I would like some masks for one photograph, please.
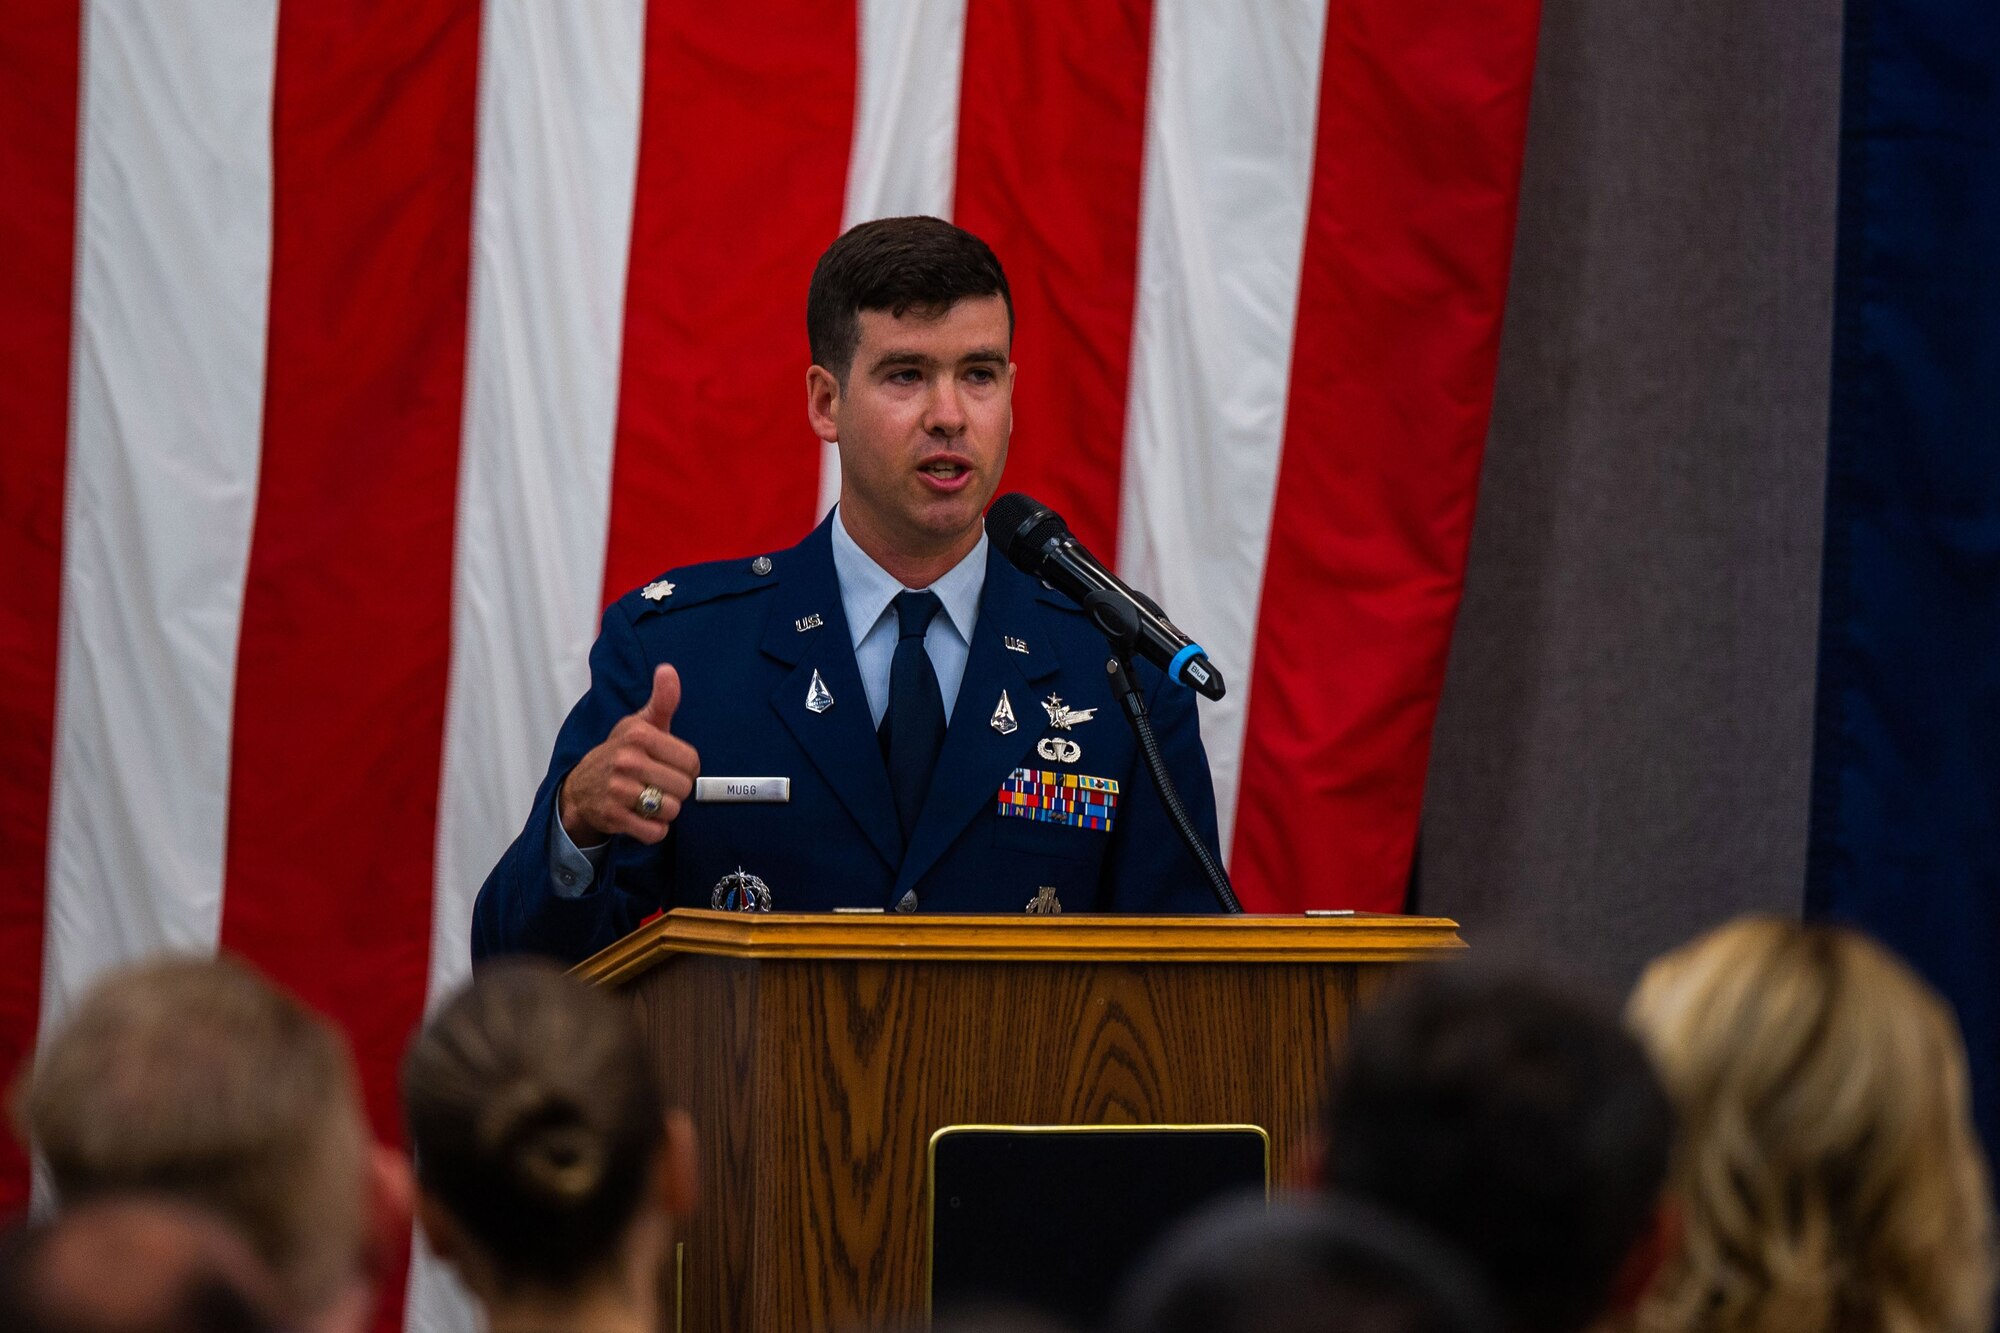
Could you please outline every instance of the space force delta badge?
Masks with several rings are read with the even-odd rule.
[[[1120,788],[1116,780],[1079,774],[1021,768],[1012,771],[998,792],[998,814],[1109,832],[1115,820]]]

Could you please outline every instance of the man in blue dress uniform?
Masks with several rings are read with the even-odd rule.
[[[1067,911],[1210,912],[1217,906],[1194,859],[1176,835],[1110,690],[1107,643],[1071,601],[1009,565],[987,541],[981,519],[999,484],[1011,430],[1013,310],[1004,272],[988,247],[968,232],[931,217],[862,223],[823,255],[808,291],[808,416],[817,435],[838,445],[843,476],[838,507],[793,549],[672,570],[609,607],[590,657],[592,685],[567,718],[525,827],[483,884],[474,913],[473,956],[534,950],[575,961],[617,940],[658,908],[677,906],[978,912]],[[1169,769],[1212,854],[1216,851],[1215,805],[1192,694],[1145,663],[1137,667]]]

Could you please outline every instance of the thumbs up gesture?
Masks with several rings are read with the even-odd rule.
[[[588,846],[613,835],[625,835],[651,845],[662,841],[691,791],[701,765],[695,748],[672,734],[671,726],[680,698],[680,680],[673,665],[662,664],[655,668],[651,696],[640,710],[618,721],[604,742],[585,754],[564,780],[557,811],[567,833],[577,845]]]

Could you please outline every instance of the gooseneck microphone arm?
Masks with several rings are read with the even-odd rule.
[[[1241,914],[1243,910],[1223,869],[1202,840],[1171,777],[1154,732],[1146,699],[1133,677],[1130,667],[1130,642],[1137,632],[1135,623],[1130,631],[1113,639],[1113,654],[1106,663],[1113,689],[1132,728],[1139,749],[1174,828],[1195,859],[1223,913]],[[1100,608],[1114,621],[1122,618],[1116,609],[1086,607],[1094,616]]]

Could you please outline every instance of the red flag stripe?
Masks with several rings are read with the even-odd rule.
[[[465,352],[479,29],[478,0],[412,0],[389,7],[286,5],[280,13],[273,125],[274,197],[264,454],[239,647],[222,946],[245,955],[345,1025],[353,1041],[378,1135],[400,1138],[394,1068],[424,1003],[428,966],[436,808],[445,703],[455,504]],[[392,1278],[382,1309],[389,1324],[401,1310],[401,1275]]]
[[[1015,421],[1005,487],[1030,493],[1061,512],[1085,544],[1109,557],[1115,551],[1138,253],[1149,44],[1152,14],[1150,0],[1098,5],[1036,7],[972,0],[967,13],[955,220],[990,243],[1007,267],[1017,313]]]
[[[76,197],[81,11],[79,2],[27,6],[0,29],[0,441],[0,569],[7,572],[0,594],[0,772],[8,776],[0,785],[0,1078],[11,1078],[33,1045],[38,1019],[45,904],[44,896],[57,671]],[[24,1207],[28,1192],[27,1162],[10,1135],[0,1147],[0,1216]]]
[[[1416,833],[1429,741],[1463,575],[1497,353],[1539,12],[1538,0],[1506,0],[1469,7],[1436,0],[1346,0],[1328,11],[1314,173],[1285,437],[1258,624],[1232,867],[1243,904],[1253,912],[1333,905],[1388,911],[1400,910]]]
[[[604,589],[608,601],[670,565],[792,544],[814,517],[820,446],[804,422],[804,293],[815,261],[840,224],[855,97],[855,19],[852,6],[797,0],[751,5],[714,5],[691,0],[654,0],[647,15],[644,89]]]

